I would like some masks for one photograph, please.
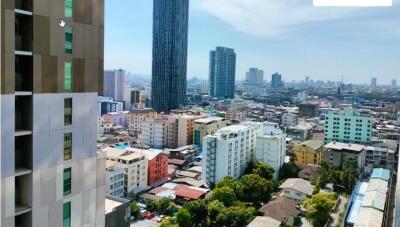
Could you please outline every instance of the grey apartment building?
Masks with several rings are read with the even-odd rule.
[[[1,0],[1,118],[1,203],[1,227],[57,227],[104,226],[104,181],[105,159],[98,156],[96,152],[96,108],[98,92],[103,90],[103,64],[104,0]],[[66,23],[59,23],[62,18]]]
[[[220,99],[229,98],[234,98],[235,84],[236,58],[236,54],[233,48],[217,47],[216,50],[210,51],[209,68],[209,95]]]
[[[104,83],[103,87],[104,91],[103,96],[113,98],[114,101],[119,102],[120,102],[124,101],[124,95],[126,80],[126,71],[121,69],[117,69],[119,70],[106,70],[104,73]]]
[[[152,72],[152,108],[158,112],[166,112],[184,105],[186,100],[186,85],[187,63],[188,27],[189,5],[189,0],[154,0],[153,13],[153,37]]]

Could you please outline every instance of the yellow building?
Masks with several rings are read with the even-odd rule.
[[[293,150],[296,156],[296,164],[301,165],[312,164],[316,164],[318,165],[323,159],[323,143],[322,141],[314,140],[308,140],[296,146],[295,146]]]

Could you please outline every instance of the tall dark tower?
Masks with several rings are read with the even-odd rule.
[[[168,111],[179,107],[185,104],[186,96],[187,51],[188,29],[189,0],[154,0],[153,13],[153,47],[152,70],[152,106],[157,112]]]

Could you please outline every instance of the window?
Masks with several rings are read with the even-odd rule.
[[[68,54],[72,54],[72,46],[73,34],[73,30],[71,26],[66,26],[65,29],[65,53]]]
[[[64,183],[63,187],[64,195],[65,196],[71,194],[71,168],[66,168],[68,169],[64,169],[64,177],[63,175]]]
[[[65,0],[65,17],[72,17],[73,13],[73,0]]]
[[[64,161],[69,160],[71,159],[72,155],[72,133],[65,133],[64,136]]]
[[[70,62],[65,62],[64,65],[64,90],[69,91],[71,91],[72,87],[72,63]]]
[[[63,208],[63,227],[71,227],[71,202],[66,202],[68,203],[64,203]]]
[[[64,125],[71,125],[72,123],[72,98],[68,98],[64,99]]]

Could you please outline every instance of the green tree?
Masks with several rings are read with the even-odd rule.
[[[272,186],[273,188],[272,182],[265,179],[255,174],[249,174],[247,175],[241,176],[240,181],[243,186],[243,195],[240,201],[257,203],[261,202],[265,202],[270,199],[270,198],[272,191]]]
[[[144,202],[146,205],[146,209],[153,212],[157,211],[157,207],[158,205],[157,201],[149,199],[145,199]]]
[[[220,187],[214,189],[211,194],[211,199],[213,200],[217,200],[221,202],[226,206],[231,206],[232,204],[236,199],[235,195],[234,190],[228,187]]]
[[[245,172],[245,174],[255,174],[259,176],[268,180],[270,180],[273,178],[274,170],[274,169],[269,166],[268,165],[268,164],[260,162],[261,161],[257,161],[253,162],[250,162]]]
[[[196,201],[191,201],[184,204],[183,208],[187,209],[191,215],[192,217],[192,223],[195,225],[202,226],[200,225],[206,224],[207,220],[207,213],[208,215],[207,205],[206,205],[204,200],[194,200]]]
[[[192,225],[192,217],[190,213],[186,208],[182,208],[177,212],[176,219],[177,224],[178,222],[179,227],[191,227]]]
[[[244,208],[232,206],[224,209],[217,215],[217,218],[216,222],[217,226],[242,227],[245,226],[255,217],[256,213],[256,212],[255,208],[251,207],[247,208]]]
[[[303,201],[303,206],[304,206],[306,210],[305,215],[306,213],[306,218],[311,221],[312,225],[315,227],[323,227],[326,223],[329,218],[330,218],[330,214],[336,202],[335,200],[336,194],[332,193],[321,192],[315,195],[314,195],[310,198]]]
[[[236,181],[231,177],[229,176],[230,177],[225,177],[220,180],[217,184],[215,188],[228,187],[234,190],[235,195],[236,199],[240,199],[242,197],[243,191],[243,186],[240,182]]]
[[[290,178],[294,178],[298,177],[298,173],[300,172],[300,168],[294,163],[292,162],[288,162],[290,163],[284,163],[281,167],[279,171],[278,177],[281,181],[282,180]]]
[[[208,216],[211,222],[215,222],[218,215],[225,207],[223,203],[218,200],[213,200],[215,201],[211,201],[208,205]]]
[[[133,216],[137,217],[140,213],[140,208],[136,201],[132,201],[130,205],[131,216]]]
[[[177,207],[175,203],[170,199],[166,198],[163,198],[159,200],[157,204],[157,212],[161,214],[171,214],[177,210]]]

